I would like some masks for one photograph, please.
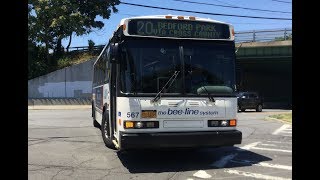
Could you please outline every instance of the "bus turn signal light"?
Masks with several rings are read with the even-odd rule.
[[[229,121],[229,126],[236,126],[236,121],[237,120],[233,119]]]
[[[124,126],[126,128],[134,128],[134,123],[131,121],[125,121]]]

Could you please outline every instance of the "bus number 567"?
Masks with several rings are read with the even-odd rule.
[[[134,118],[138,118],[139,112],[127,112],[127,118],[131,118],[129,117]]]

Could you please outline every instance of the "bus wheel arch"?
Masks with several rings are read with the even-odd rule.
[[[105,108],[104,106],[103,111],[101,127],[101,131],[103,140],[106,146],[111,149],[116,149],[114,144],[113,143],[111,137],[110,139],[110,134],[109,119],[109,115],[107,111],[106,112]]]

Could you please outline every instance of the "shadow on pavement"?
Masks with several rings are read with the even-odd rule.
[[[118,156],[123,165],[128,169],[130,173],[157,173],[166,172],[185,171],[215,169],[237,167],[251,166],[253,164],[258,163],[264,161],[268,161],[272,160],[271,158],[249,151],[237,148],[238,147],[222,147],[220,148],[211,148],[191,149],[187,149],[149,150],[140,150],[122,151],[117,153]],[[219,164],[224,160],[220,160],[225,157],[229,155],[235,155],[233,159],[237,160],[235,161],[230,160],[221,167],[215,165]]]

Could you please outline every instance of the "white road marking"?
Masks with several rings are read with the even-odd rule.
[[[266,175],[255,173],[248,172],[236,170],[226,169],[225,172],[232,174],[242,175],[243,176],[255,178],[259,179],[274,180],[291,180],[291,179],[279,177],[274,176]]]
[[[272,146],[276,147],[278,145],[270,144],[262,144],[262,143],[259,145],[268,146]]]
[[[292,131],[283,131],[280,133],[287,133],[292,134]]]
[[[273,164],[262,162],[259,163],[254,165],[265,167],[275,168],[279,169],[292,170],[292,166],[282,165],[277,164]]]
[[[249,144],[242,147],[240,147],[239,151],[254,149],[259,150],[274,151],[285,152],[289,152],[289,153],[293,152],[290,150],[276,149],[270,148],[266,148],[256,147],[257,145],[261,143],[262,142],[256,142]]]
[[[281,143],[291,144],[293,142],[283,141],[284,142],[280,141],[265,141],[267,142],[274,143],[278,143],[283,144]]]
[[[251,147],[251,149],[261,150],[272,151],[286,152],[290,153],[293,151],[289,150],[275,149],[269,148],[265,148],[255,147]]]
[[[205,170],[201,170],[197,171],[197,172],[193,174],[193,176],[206,179],[209,178],[213,177],[212,176],[204,171]]]
[[[231,162],[246,164],[254,165],[259,166],[273,168],[279,169],[292,170],[292,166],[282,165],[277,164],[273,164],[269,163],[261,162],[258,163],[253,161],[247,160],[231,160]]]
[[[229,161],[233,159],[237,154],[236,152],[235,154],[231,154],[227,156],[225,156],[219,160],[211,164],[210,166],[214,166],[220,168],[224,167],[228,162]]]
[[[291,126],[292,125],[286,124],[285,124],[279,128],[272,133],[274,135],[276,135],[285,129]]]
[[[258,145],[273,147],[284,148],[286,148],[289,146],[282,145],[270,144],[266,144],[262,143]],[[286,145],[287,145],[287,144],[286,143]]]
[[[241,151],[246,150],[252,149],[251,148],[256,146],[258,144],[262,142],[256,142],[249,144],[239,148],[242,148],[238,150],[243,150]]]

